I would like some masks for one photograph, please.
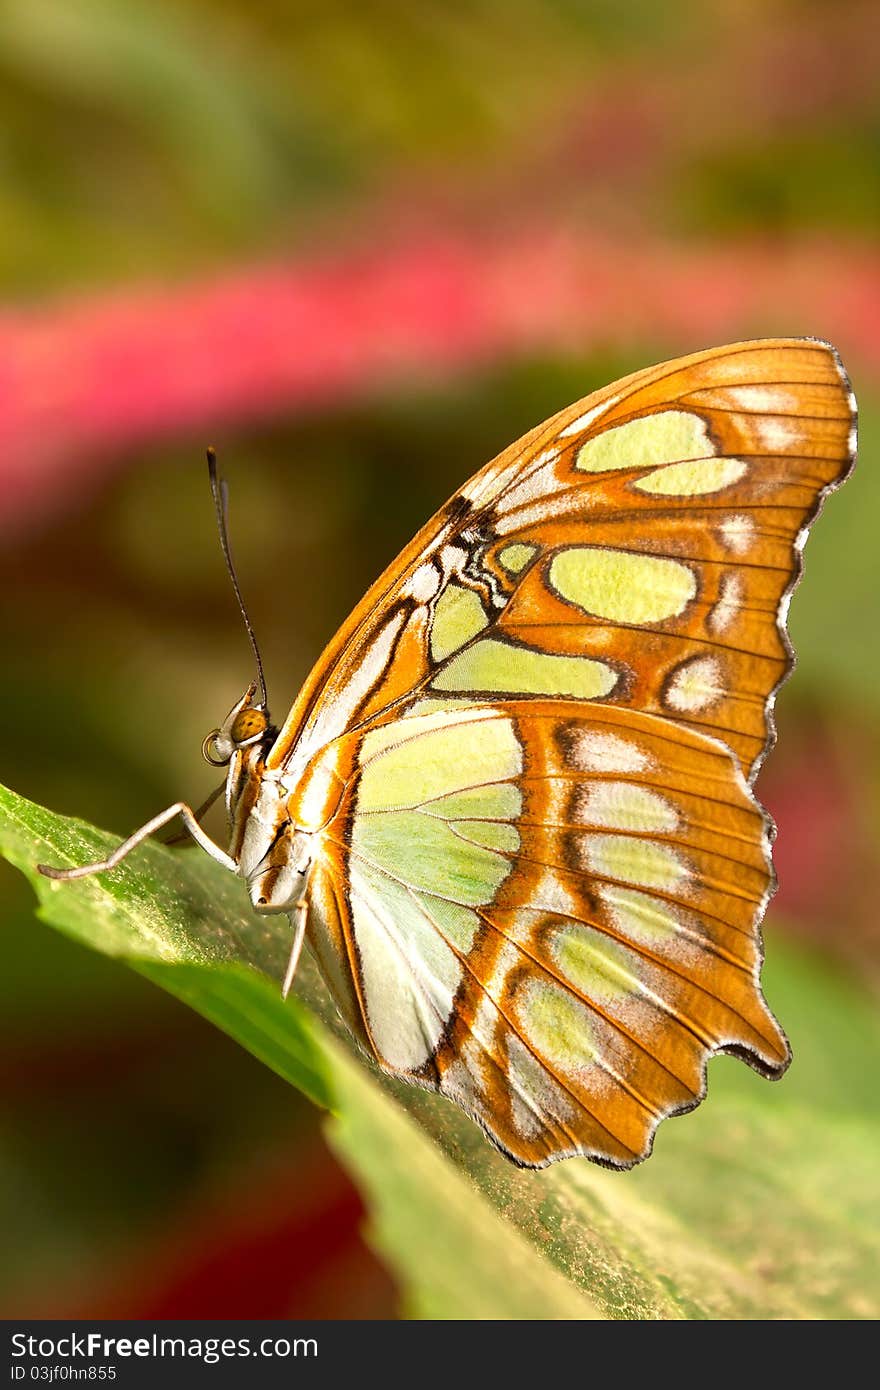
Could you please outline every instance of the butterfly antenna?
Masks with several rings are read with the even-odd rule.
[[[262,661],[254,630],[242,596],[232,558],[228,534],[227,499],[227,489],[225,481],[218,477],[216,452],[213,447],[208,447],[206,451],[211,489],[214,500],[221,544],[227,569],[252,648],[256,662],[261,693],[261,703],[264,710],[268,709],[267,691]]]

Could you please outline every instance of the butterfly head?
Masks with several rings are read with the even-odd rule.
[[[254,702],[256,683],[252,682],[238,702],[232,707],[221,726],[212,730],[203,741],[202,750],[205,760],[213,766],[227,766],[235,754],[241,750],[267,741],[271,736],[268,714],[262,702]]]

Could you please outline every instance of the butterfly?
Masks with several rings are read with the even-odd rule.
[[[856,401],[835,349],[815,339],[772,339],[715,348],[637,372],[563,410],[512,445],[466,483],[378,579],[324,651],[279,730],[271,725],[257,644],[258,677],[203,746],[207,760],[224,767],[230,848],[216,846],[184,802],[167,808],[99,864],[46,873],[65,879],[111,868],[142,839],[178,814],[197,843],[245,881],[256,911],[290,913],[294,936],[285,994],[306,939],[351,1033],[383,1071],[442,1093],[471,1115],[505,1156],[528,1168],[575,1156],[626,1169],[649,1155],[658,1122],[701,1102],[711,1055],[731,1052],[767,1078],[783,1074],[790,1046],[760,992],[761,920],[774,887],[770,851],[774,829],[751,787],[774,737],[773,703],[794,662],[785,622],[809,525],[855,461]],[[225,502],[212,475],[226,554]]]

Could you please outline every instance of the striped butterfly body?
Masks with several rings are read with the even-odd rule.
[[[252,686],[207,744],[209,760],[228,765],[229,854],[217,849],[197,826],[199,842],[245,879],[257,911],[292,913],[296,942],[288,983],[304,935],[354,1036],[385,1072],[437,1090],[462,1106],[510,1159],[533,1168],[576,1154],[622,1169],[648,1156],[658,1121],[699,1103],[712,1053],[733,1052],[769,1078],[783,1073],[789,1045],[760,993],[761,920],[772,889],[771,824],[750,788],[773,736],[773,696],[794,663],[784,624],[806,533],[827,492],[843,481],[855,455],[855,401],[833,348],[812,340],[767,340],[714,349],[637,373],[558,413],[486,466],[435,516],[367,594],[321,657],[278,734]]]

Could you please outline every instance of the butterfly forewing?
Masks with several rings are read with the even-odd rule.
[[[799,571],[799,543],[826,490],[839,481],[850,457],[853,411],[836,360],[825,346],[763,347],[743,346],[662,371],[617,390],[584,430],[563,434],[559,456],[543,465],[542,485],[555,479],[557,511],[552,526],[542,525],[536,505],[521,497],[524,484],[515,484],[493,502],[505,540],[495,553],[503,565],[509,540],[536,547],[536,559],[498,623],[511,636],[539,649],[592,655],[617,675],[606,699],[690,724],[726,741],[748,774],[753,772],[771,736],[770,699],[792,663],[784,628],[785,602]]]
[[[782,340],[722,348],[637,374],[569,408],[519,442],[470,480],[376,584],[321,659],[270,755],[269,764],[314,785],[325,765],[344,792],[322,830],[310,884],[310,937],[343,1013],[385,1069],[440,1089],[473,1114],[506,1153],[531,1166],[576,1152],[624,1167],[646,1155],[658,1120],[699,1101],[711,1052],[733,1050],[769,1076],[785,1069],[788,1047],[759,990],[760,922],[771,884],[767,821],[747,787],[772,737],[772,699],[792,660],[783,623],[808,523],[853,460],[853,398],[832,349],[807,340]]]

